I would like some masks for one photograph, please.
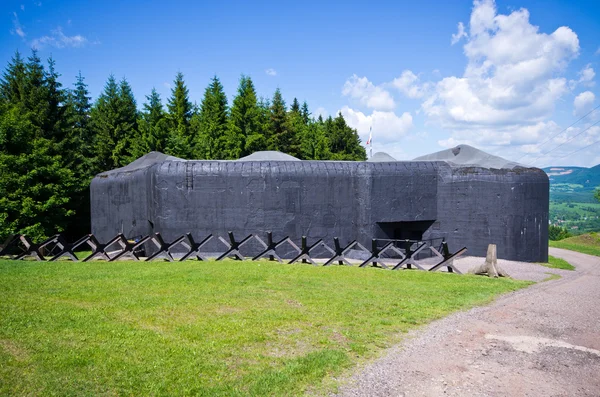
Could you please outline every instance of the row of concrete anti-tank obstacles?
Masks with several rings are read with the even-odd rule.
[[[443,238],[438,247],[434,247],[432,240],[425,241],[409,240],[389,240],[373,239],[370,251],[355,240],[344,246],[340,245],[339,238],[333,237],[333,249],[320,239],[309,245],[305,236],[302,237],[300,246],[296,245],[289,236],[275,242],[271,232],[266,232],[266,242],[256,234],[251,234],[240,240],[236,240],[232,232],[228,232],[229,241],[220,236],[216,236],[227,247],[226,251],[215,256],[217,261],[229,258],[240,260],[246,259],[239,250],[254,238],[262,248],[260,252],[250,259],[254,260],[265,259],[284,262],[277,250],[287,243],[295,251],[295,255],[288,263],[302,262],[319,265],[315,260],[314,251],[319,247],[332,254],[321,264],[326,266],[336,263],[352,266],[349,256],[351,251],[361,251],[363,258],[359,262],[352,260],[361,267],[371,266],[394,270],[403,269],[413,269],[434,271],[446,268],[448,272],[460,273],[453,264],[453,260],[467,251],[466,246],[452,254],[449,250],[448,245]],[[140,260],[144,254],[144,244],[151,243],[156,250],[144,260],[149,261],[159,259],[175,261],[175,252],[183,248],[186,250],[177,252],[180,262],[195,257],[199,260],[206,261],[208,253],[201,250],[213,237],[212,233],[197,243],[190,232],[167,244],[159,233],[129,241],[122,233],[105,243],[100,243],[93,234],[89,234],[72,243],[68,243],[62,235],[57,234],[40,243],[34,243],[28,236],[19,234],[9,237],[0,248],[0,257],[8,257],[15,260],[33,258],[39,261],[55,261],[62,258],[80,261],[75,252],[87,244],[92,251],[83,261],[98,260],[114,261],[123,259]],[[416,258],[427,249],[430,254],[427,267]]]

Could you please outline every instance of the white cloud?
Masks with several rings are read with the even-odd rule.
[[[525,9],[520,9],[507,14],[498,14],[494,0],[475,0],[468,28],[469,32],[464,48],[467,64],[463,75],[447,77],[436,83],[432,94],[427,96],[421,106],[428,119],[452,131],[451,139],[442,140],[440,144],[447,145],[460,141],[493,145],[534,144],[541,136],[539,129],[552,122],[547,120],[553,113],[555,104],[568,90],[567,79],[560,76],[569,62],[580,53],[578,36],[569,27],[560,27],[550,34],[543,33],[529,21],[529,12]]]
[[[554,121],[540,122],[530,125],[516,126],[512,125],[470,128],[467,126],[461,129],[454,130],[450,138],[438,141],[438,144],[444,147],[453,147],[460,143],[468,144],[473,146],[492,150],[496,147],[501,146],[514,145],[518,146],[527,145],[535,145],[539,142],[545,139],[552,133],[558,132],[560,128]]]
[[[587,64],[578,74],[580,79],[576,80],[569,80],[569,84],[572,90],[573,89],[580,84],[584,86],[591,87],[595,85],[594,79],[595,75],[595,71],[591,66],[591,64]]]
[[[454,45],[460,41],[463,37],[468,37],[468,36],[465,30],[463,22],[459,22],[458,25],[458,30],[456,34],[452,34],[451,44]]]
[[[596,50],[595,55],[600,55],[600,47]]]
[[[350,127],[355,128],[361,137],[362,141],[366,142],[369,134],[369,130],[372,126],[373,141],[378,143],[387,142],[392,142],[397,140],[406,134],[413,126],[413,119],[409,112],[405,112],[399,117],[393,112],[374,110],[369,116],[363,113],[348,107],[344,106],[340,111]]]
[[[59,48],[72,47],[76,48],[85,46],[88,41],[84,36],[78,35],[70,36],[66,36],[63,32],[61,27],[57,27],[57,29],[51,31],[51,36],[44,36],[33,40],[31,44],[32,47],[38,49],[48,46]]]
[[[573,114],[576,116],[581,116],[590,111],[595,100],[595,95],[590,91],[586,91],[581,93],[575,97],[573,104],[574,108]]]
[[[25,7],[22,3],[20,6],[20,8],[23,12],[25,8]]]
[[[409,70],[404,70],[400,77],[394,79],[391,84],[402,93],[406,96],[410,98],[419,98],[423,97],[430,88],[431,84],[427,83],[421,84],[419,80],[419,77]]]
[[[276,70],[272,68],[270,68],[265,70],[265,73],[270,76],[276,76],[277,74]]]
[[[13,27],[10,31],[11,34],[15,35],[15,34],[22,38],[25,38],[26,34],[24,31],[22,26],[19,21],[18,16],[16,12],[13,12]]]
[[[359,77],[355,74],[345,82],[342,90],[342,94],[351,98],[359,100],[360,103],[372,109],[383,110],[390,110],[394,109],[396,105],[390,93],[380,86],[376,86],[365,77]]]
[[[163,82],[163,86],[168,89],[171,89],[172,87],[172,85],[168,82]]]

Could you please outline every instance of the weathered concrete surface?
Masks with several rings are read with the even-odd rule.
[[[546,261],[549,194],[549,179],[542,170],[531,168],[494,169],[469,166],[457,167],[444,161],[372,162],[249,160],[239,161],[187,161],[152,152],[128,166],[100,174],[93,179],[91,186],[91,200],[92,232],[103,242],[120,232],[131,238],[158,232],[168,241],[190,231],[198,240],[211,233],[223,236],[231,230],[239,239],[253,232],[262,235],[271,230],[277,240],[290,235],[298,244],[302,235],[309,237],[309,243],[322,238],[331,245],[333,237],[339,237],[342,245],[355,239],[369,248],[371,239],[415,239],[446,238],[452,251],[466,246],[470,255],[484,256],[489,243],[498,244],[498,258],[525,261]],[[206,248],[218,251],[224,248],[215,240],[215,246]]]
[[[362,369],[341,391],[340,396],[600,396],[600,258],[550,247],[550,255],[563,258],[577,267],[573,272],[547,269],[562,275],[561,279],[544,282],[504,297],[488,306],[457,314],[431,324],[422,330],[412,334],[413,338],[393,348],[381,359]]]

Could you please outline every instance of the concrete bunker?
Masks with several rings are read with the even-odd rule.
[[[212,233],[224,236],[228,230],[240,236],[252,233],[262,234],[271,231],[278,237],[289,236],[298,242],[303,234],[311,240],[338,237],[343,241],[357,240],[367,246],[372,238],[391,239],[421,239],[444,238],[455,250],[466,245],[470,255],[484,256],[489,243],[497,244],[499,257],[512,260],[547,261],[548,237],[549,181],[541,169],[524,167],[465,145],[460,146],[410,161],[396,161],[387,154],[377,154],[367,162],[301,161],[282,153],[262,151],[235,161],[185,160],[153,152],[124,167],[96,175],[91,184],[92,233],[105,242],[119,232],[131,237],[160,232],[165,239],[172,240],[189,231],[198,238]]]

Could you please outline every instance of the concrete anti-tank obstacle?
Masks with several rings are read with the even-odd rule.
[[[485,275],[496,278],[501,277],[510,277],[502,268],[498,266],[497,261],[497,248],[495,244],[489,244],[488,247],[485,263],[477,267],[475,267],[469,270],[468,273],[479,275]]]

